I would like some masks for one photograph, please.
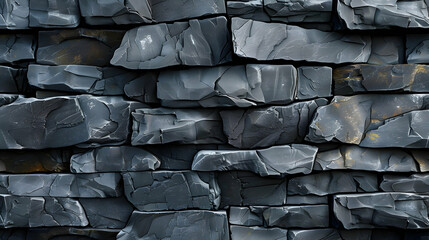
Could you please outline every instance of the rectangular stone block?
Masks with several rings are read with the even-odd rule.
[[[0,6],[0,28],[5,29],[27,29],[29,24],[29,0],[3,0]]]
[[[268,0],[264,0],[264,8],[265,10],[271,18],[272,21],[289,22],[331,22],[332,0]]]
[[[27,73],[26,69],[22,68],[15,68],[4,66],[0,66],[0,93],[21,93],[25,91],[27,87],[27,81],[26,77]]]
[[[428,47],[427,47],[429,43],[429,34],[407,34],[406,37],[406,51],[407,63],[421,63],[426,64],[429,60],[429,54]]]
[[[49,172],[68,172],[70,164],[69,163],[71,152],[69,149],[49,149],[45,150],[28,151],[24,150],[0,150],[0,172],[13,173],[17,174],[22,173]]]
[[[268,240],[272,239],[279,240],[286,240],[287,238],[287,230],[278,228],[273,228],[253,227],[237,226],[231,225],[230,228],[231,236],[231,240],[240,240],[244,239],[251,240]]]
[[[29,0],[29,27],[56,28],[73,28],[79,25],[80,21],[80,14],[79,9],[78,0]]]
[[[372,40],[371,45],[371,54],[368,60],[368,64],[378,64],[382,65],[387,64],[401,64],[406,62],[405,55],[405,43],[402,35],[387,35],[384,34],[380,35],[371,35]]]
[[[229,17],[238,17],[242,18],[268,22],[270,21],[270,18],[266,12],[264,11],[263,0],[228,0],[226,1],[227,7],[227,13]]]
[[[292,206],[270,207],[264,210],[263,215],[265,221],[269,227],[294,228],[310,228],[325,227],[329,227],[329,209],[328,205],[304,205],[302,206]]]
[[[110,198],[98,199],[92,198],[84,199],[82,198],[78,200],[82,206],[89,221],[89,225],[95,228],[116,229],[120,229],[125,227],[130,216],[133,211],[132,205],[124,198]]]
[[[0,36],[0,63],[4,64],[5,63],[14,63],[19,61],[30,60],[35,59],[36,43],[37,45],[36,40],[34,36],[29,34],[12,34],[2,33]]]
[[[229,209],[229,223],[234,225],[247,226],[263,226],[264,224],[263,216],[263,212],[266,207],[239,207],[231,206]]]
[[[380,187],[383,191],[390,192],[402,192],[419,193],[426,194],[429,190],[429,174],[413,174],[409,176],[391,175],[384,175]]]
[[[297,92],[296,99],[302,100],[311,99],[321,97],[331,97],[332,95],[331,91],[332,85],[332,68],[328,67],[317,67],[306,66],[298,68],[298,77]]]

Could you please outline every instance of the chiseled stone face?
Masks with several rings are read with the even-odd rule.
[[[28,34],[20,34],[2,33],[0,36],[0,63],[4,64],[7,63],[12,63],[25,60],[30,61],[35,59],[36,45],[36,40],[34,35]]]
[[[0,93],[21,93],[25,92],[26,89],[28,84],[26,80],[26,76],[27,72],[26,69],[22,68],[15,68],[4,66],[0,66]]]
[[[56,28],[72,28],[78,26],[80,22],[80,14],[79,9],[78,0],[39,0],[35,1],[33,0],[29,0],[29,27]]]
[[[89,224],[91,227],[98,228],[117,229],[125,227],[130,216],[133,210],[132,205],[124,198],[82,198],[78,200],[85,210],[85,214],[89,220]]]
[[[329,209],[328,205],[310,205],[306,206],[291,206],[273,207],[269,207],[263,211],[263,216],[265,221],[269,227],[296,228],[310,228],[325,227],[329,227]]]
[[[331,18],[332,6],[332,0],[263,0],[264,8],[273,21],[290,22],[294,22],[298,23],[305,22],[330,22]]]
[[[426,194],[429,190],[429,174],[413,174],[409,176],[391,175],[384,175],[380,187],[383,191],[388,192],[402,192],[417,193]]]

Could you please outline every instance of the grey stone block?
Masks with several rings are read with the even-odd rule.
[[[60,226],[88,226],[88,221],[85,215],[85,211],[77,200],[66,198],[38,197],[23,197],[0,194],[0,205],[1,209],[0,214],[1,217],[0,226],[7,228],[14,227],[37,227]]]
[[[70,160],[70,168],[71,172],[76,173],[112,172],[133,171],[145,171],[158,169],[161,163],[157,157],[151,153],[143,149],[137,147],[123,146],[110,146],[108,147],[102,147],[94,149],[81,153],[74,154]]]
[[[15,68],[4,66],[0,66],[0,92],[3,93],[21,93],[25,91],[27,87],[26,74],[26,69],[20,68]]]
[[[227,2],[226,0],[227,8],[227,13],[229,17],[238,17],[242,18],[268,22],[270,21],[270,17],[268,15],[264,10],[263,4],[263,0],[228,0]]]
[[[124,198],[113,198],[97,199],[79,199],[79,201],[83,207],[86,215],[89,221],[89,226],[96,228],[107,228],[120,229],[125,227],[130,216],[133,211],[132,205]]]
[[[222,125],[218,110],[200,109],[178,109],[156,108],[145,108],[139,109],[132,113],[133,119],[133,130],[131,140],[132,145],[159,144],[171,143],[190,144],[214,144],[225,143],[226,141],[222,131]]]
[[[245,226],[263,226],[263,216],[262,216],[264,208],[258,207],[237,207],[231,206],[229,210],[229,223],[231,224]]]
[[[52,227],[48,228],[27,228],[27,240],[62,240],[83,239],[88,240],[86,239],[97,240],[108,240],[112,239],[112,240],[116,239],[116,235],[119,233],[120,229],[113,229],[91,228],[64,227]]]
[[[392,36],[386,35],[380,35],[372,36],[371,54],[368,60],[368,64],[398,64],[405,63],[405,47],[404,40],[402,36]]]
[[[29,0],[3,0],[0,4],[0,28],[5,29],[27,29],[29,24]]]
[[[272,228],[254,227],[236,226],[232,225],[230,226],[231,236],[231,240],[244,240],[242,239],[251,240],[287,240],[287,230],[278,228]]]
[[[29,0],[29,26],[32,27],[55,28],[72,28],[78,26],[80,22],[80,15],[78,3],[78,0],[36,0]]]
[[[336,229],[304,229],[296,230],[298,229],[288,230],[288,240],[306,240],[310,239],[315,240],[352,240],[350,239],[343,239],[340,235],[338,230]]]
[[[310,30],[295,26],[278,23],[268,23],[238,18],[232,18],[232,37],[234,49],[234,53],[241,57],[251,58],[259,60],[281,60],[302,61],[328,63],[367,62],[371,52],[371,40],[370,36],[330,32],[325,32],[318,30]]]
[[[237,148],[258,148],[284,144],[297,143],[301,142],[307,132],[308,126],[313,114],[317,108],[327,103],[327,99],[318,99],[309,101],[296,103],[285,106],[275,106],[264,108],[256,108],[245,110],[226,110],[220,112],[223,123],[223,130],[228,139],[228,143]]]
[[[289,179],[288,184],[288,195],[309,195],[307,194],[322,196],[330,194],[349,192],[376,192],[378,189],[378,181],[376,173],[353,171],[355,172],[345,172],[331,171],[329,172],[325,172],[303,176],[294,177]]]
[[[399,240],[403,239],[402,234],[391,229],[387,230],[375,229],[364,229],[348,230],[328,228],[329,229],[312,229],[290,230],[288,232],[288,240],[306,240],[310,239],[315,240],[376,240],[380,239]]]
[[[392,227],[402,229],[429,229],[428,207],[429,203],[429,196],[409,193],[375,193],[373,194],[351,194],[347,195],[343,194],[334,196],[334,204],[333,208],[335,216],[342,225],[347,229],[370,228],[381,228]]]
[[[174,210],[189,209],[205,209],[210,210],[218,208],[220,201],[220,190],[215,177],[214,173],[200,173],[188,171],[157,171],[153,172],[128,172],[123,174],[125,196],[140,211]]]
[[[265,10],[271,18],[272,21],[291,22],[331,22],[332,0],[314,0],[310,1],[306,0],[264,0],[264,8]]]
[[[292,206],[270,207],[263,211],[263,215],[265,221],[269,227],[294,228],[310,228],[325,227],[329,227],[329,209],[328,205],[310,205],[306,206],[304,205],[302,206]]]
[[[429,34],[407,34],[406,37],[406,51],[407,63],[428,63],[429,61],[429,51],[428,47],[429,43]]]
[[[2,33],[0,36],[0,63],[13,63],[19,61],[28,60],[32,60],[35,58],[36,42],[34,36],[29,34],[10,34]]]
[[[157,78],[158,74],[155,72],[143,72],[137,77],[128,82],[124,85],[123,90],[126,96],[132,99],[138,100],[138,101],[146,103],[159,103],[159,99],[157,97]],[[129,69],[127,72],[130,73]]]
[[[175,212],[171,211],[165,212],[144,212],[134,211],[126,227],[118,234],[117,239],[120,240],[126,240],[149,239],[155,236],[159,239],[189,239],[192,235],[192,239],[223,240],[229,240],[229,231],[226,211],[220,211],[209,211],[188,210],[184,211],[179,211]]]
[[[291,144],[293,145],[275,146],[266,149],[252,150],[206,150],[200,151],[195,155],[193,164],[192,165],[192,170],[197,171],[230,171],[232,170],[247,171],[253,172],[262,176],[284,176],[288,174],[293,174],[300,173],[309,174],[312,170],[316,154],[318,149],[312,146],[300,144]]]
[[[413,174],[409,176],[391,175],[384,175],[380,187],[383,191],[390,192],[402,192],[419,193],[426,194],[429,190],[429,174]]]
[[[84,65],[107,66],[116,49],[120,46],[121,40],[125,32],[122,30],[98,30],[92,29],[78,28],[76,29],[49,31],[39,31],[38,40],[38,46],[36,59],[38,64],[57,65]]]
[[[304,204],[313,205],[324,204],[328,204],[328,196],[324,196],[308,195],[287,195],[287,202],[285,202],[289,205],[306,205]]]
[[[331,97],[332,95],[331,91],[332,87],[332,68],[328,67],[310,67],[307,66],[303,67],[298,67],[298,75],[297,94],[296,98],[302,100],[315,98],[320,97]]]
[[[113,65],[121,66],[130,69],[156,69],[175,65],[206,66],[211,66],[226,63],[231,61],[231,51],[230,34],[227,27],[227,19],[224,17],[218,17],[199,20],[190,20],[187,22],[177,22],[170,24],[162,24],[142,26],[127,31],[123,38],[120,46],[115,52],[110,62]]]
[[[71,154],[71,151],[64,149],[48,149],[46,150],[31,151],[19,150],[4,150],[0,151],[0,172],[15,173],[22,173],[45,172],[65,172],[69,170],[69,162]]]

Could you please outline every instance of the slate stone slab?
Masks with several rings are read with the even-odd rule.
[[[0,28],[5,29],[24,29],[28,28],[29,22],[29,0],[3,0],[0,6]]]
[[[128,97],[135,100],[146,103],[159,103],[159,99],[157,97],[157,80],[158,74],[154,71],[149,72],[145,72],[141,73],[137,77],[126,83],[123,88],[124,94]],[[126,73],[131,73],[131,71],[127,70]],[[114,82],[117,82],[116,78]]]
[[[263,4],[263,0],[236,0],[232,1],[228,0],[226,1],[227,7],[227,12],[228,16],[233,17],[238,17],[242,18],[268,22],[270,21],[270,17],[268,15],[264,10]]]
[[[230,228],[231,236],[231,240],[240,240],[244,239],[251,240],[273,240],[271,239],[280,240],[286,240],[287,238],[287,230],[278,228],[273,228],[253,227],[237,226],[231,225]]]
[[[157,171],[153,172],[128,172],[123,174],[125,197],[140,211],[176,210],[189,209],[205,209],[210,210],[218,208],[220,201],[220,190],[215,177],[214,173],[200,173],[188,171]]]
[[[38,40],[38,47],[36,61],[39,64],[54,65],[91,65],[103,67],[108,65],[110,59],[113,55],[115,50],[120,46],[121,40],[125,33],[123,30],[98,30],[92,29],[79,28],[75,29],[50,31],[39,31]]]
[[[366,172],[362,172],[356,171],[350,172],[328,171],[330,172],[325,172],[290,178],[288,182],[288,195],[308,195],[308,194],[320,196],[324,196],[330,194],[349,192],[376,192],[378,189],[378,181],[376,173]]]
[[[354,63],[367,62],[371,52],[371,36],[329,32],[312,29],[305,29],[300,27],[278,23],[267,23],[245,19],[237,18],[232,18],[232,36],[234,53],[241,57],[257,59],[258,60],[281,60],[302,61],[328,63],[345,63],[352,62]]]
[[[185,211],[150,212],[144,212],[134,211],[126,227],[118,234],[117,239],[120,240],[131,240],[145,238],[150,238],[154,236],[161,239],[165,238],[174,239],[187,239],[191,236],[196,239],[219,240],[217,239],[229,240],[229,231],[226,211],[209,211],[187,210]]]
[[[315,0],[311,1],[305,0],[264,0],[264,8],[265,10],[271,18],[272,21],[291,22],[331,22],[332,0]]]
[[[193,68],[185,70],[167,71],[160,72],[157,85],[157,96],[161,101],[161,105],[168,107],[178,108],[185,107],[247,107],[268,104],[287,104],[292,102],[295,97],[297,77],[297,70],[291,65],[277,65],[249,64],[247,65],[214,67],[210,68]]]
[[[54,197],[69,197],[92,198],[96,198],[117,197],[122,195],[122,187],[120,183],[121,178],[120,174],[110,173],[82,174],[73,174],[61,173],[59,174],[51,173],[49,174],[4,174],[0,175],[0,193],[10,194],[15,196]]]
[[[170,24],[162,24],[142,26],[127,31],[123,38],[120,46],[115,52],[110,62],[112,65],[121,66],[130,69],[156,69],[175,65],[204,66],[212,66],[226,63],[231,61],[231,51],[230,34],[227,27],[227,19],[224,17],[218,17],[199,20],[190,20],[187,22],[177,22]]]
[[[47,150],[28,151],[24,150],[4,150],[0,151],[0,171],[8,173],[22,173],[45,172],[65,172],[69,170],[69,162],[71,154],[71,151],[64,149],[49,149]]]
[[[403,36],[382,34],[380,35],[373,35],[371,45],[371,54],[368,60],[368,64],[401,64],[406,62],[405,55],[405,42]]]
[[[285,106],[275,106],[263,108],[256,108],[245,110],[225,110],[220,112],[223,123],[223,130],[228,139],[228,143],[237,148],[260,148],[269,146],[302,142],[308,128],[309,123],[313,115],[317,108],[327,103],[327,99],[317,99],[309,101],[296,103]]]
[[[27,85],[26,77],[27,73],[26,69],[22,68],[15,68],[4,66],[0,66],[0,92],[3,93],[18,93],[26,91]]]
[[[4,64],[5,63],[12,63],[25,60],[31,60],[35,59],[36,41],[33,35],[27,34],[14,34],[2,33],[0,36],[0,63]]]
[[[232,206],[229,210],[229,223],[231,224],[243,226],[263,226],[263,216],[262,216],[264,208],[262,207],[238,207]]]
[[[402,192],[419,193],[426,194],[429,190],[429,174],[413,174],[409,176],[391,175],[384,175],[380,187],[383,191],[390,192]]]
[[[332,68],[328,67],[317,67],[306,66],[298,68],[298,75],[297,94],[296,99],[302,100],[311,99],[321,97],[331,97],[332,95],[331,91],[332,87]]]
[[[157,108],[141,108],[132,113],[133,121],[133,130],[131,140],[132,145],[161,144],[169,143],[192,144],[212,144],[225,143],[226,141],[222,131],[222,125],[218,110],[202,109],[179,109]]]
[[[406,51],[407,63],[428,63],[429,61],[429,53],[428,49],[429,41],[429,34],[407,34],[406,37]]]
[[[296,228],[310,228],[325,227],[329,227],[329,209],[328,205],[310,205],[308,206],[304,205],[302,206],[292,206],[270,207],[264,210],[263,215],[264,219],[269,227]]]
[[[308,195],[287,195],[287,200],[286,204],[291,205],[313,205],[328,204],[328,196],[324,196]]]
[[[334,196],[334,204],[333,208],[335,216],[345,229],[370,228],[383,228],[390,227],[402,229],[429,229],[428,207],[429,203],[429,196],[425,195],[420,195],[409,193],[376,193],[372,194],[351,194],[347,195],[343,194]]]
[[[230,206],[253,206],[257,205],[268,206],[272,206],[284,205],[286,202],[286,179],[282,178],[277,178],[261,177],[250,172],[230,171],[228,172],[222,172],[218,174],[217,182],[218,182],[221,192],[221,203],[220,207],[222,208]]]
[[[88,226],[88,221],[85,215],[85,211],[77,200],[66,198],[38,197],[24,197],[1,194],[0,197],[0,204],[1,208],[0,215],[1,217],[0,226],[7,228],[16,227],[39,227],[62,226]]]
[[[89,225],[92,227],[110,229],[108,228],[119,229],[125,227],[130,216],[133,211],[132,205],[124,198],[115,198],[93,199],[87,198],[89,199],[79,199],[79,201],[83,207],[86,215],[89,221]]]
[[[312,170],[316,154],[318,149],[312,146],[300,144],[291,144],[293,145],[274,146],[266,149],[252,150],[206,150],[200,151],[195,155],[191,170],[198,171],[230,171],[232,170],[247,171],[253,172],[262,176],[284,176],[288,174],[295,174],[300,173],[309,174]]]
[[[78,26],[80,22],[80,15],[78,3],[78,0],[39,0],[35,1],[33,0],[29,0],[29,27],[55,28],[72,28]]]
[[[125,146],[110,146],[106,147],[102,147],[93,149],[85,152],[74,154],[70,160],[70,170],[74,173],[84,173],[107,172],[139,171],[155,170],[160,167],[161,162],[155,155],[143,149],[135,147]]]

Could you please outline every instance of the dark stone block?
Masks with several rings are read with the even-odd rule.
[[[265,221],[269,227],[294,228],[310,228],[325,227],[329,227],[329,209],[328,205],[309,205],[305,206],[290,206],[274,207],[270,207],[263,211],[263,216]]]
[[[83,207],[86,215],[89,221],[89,226],[97,228],[103,228],[110,229],[108,228],[119,229],[125,227],[130,216],[133,211],[132,205],[124,198],[117,198],[93,199],[87,198],[89,199],[79,199],[79,201]]]
[[[4,66],[0,66],[0,92],[3,93],[18,93],[26,91],[27,85],[26,77],[27,73],[26,69],[20,68],[13,68]]]
[[[29,26],[32,27],[55,28],[72,28],[78,26],[80,22],[80,15],[78,3],[78,0],[29,0]]]
[[[231,236],[231,240],[244,240],[242,239],[251,240],[287,240],[287,230],[278,228],[272,228],[254,227],[236,226],[232,225],[230,226]]]
[[[71,151],[64,149],[50,149],[48,150],[29,151],[21,150],[4,150],[0,151],[0,172],[15,173],[22,173],[45,172],[67,172],[69,169],[69,162],[71,154]]]
[[[35,39],[33,35],[25,34],[8,34],[2,33],[4,34],[0,34],[0,63],[13,63],[18,61],[29,60],[33,60],[35,57],[36,43]]]

